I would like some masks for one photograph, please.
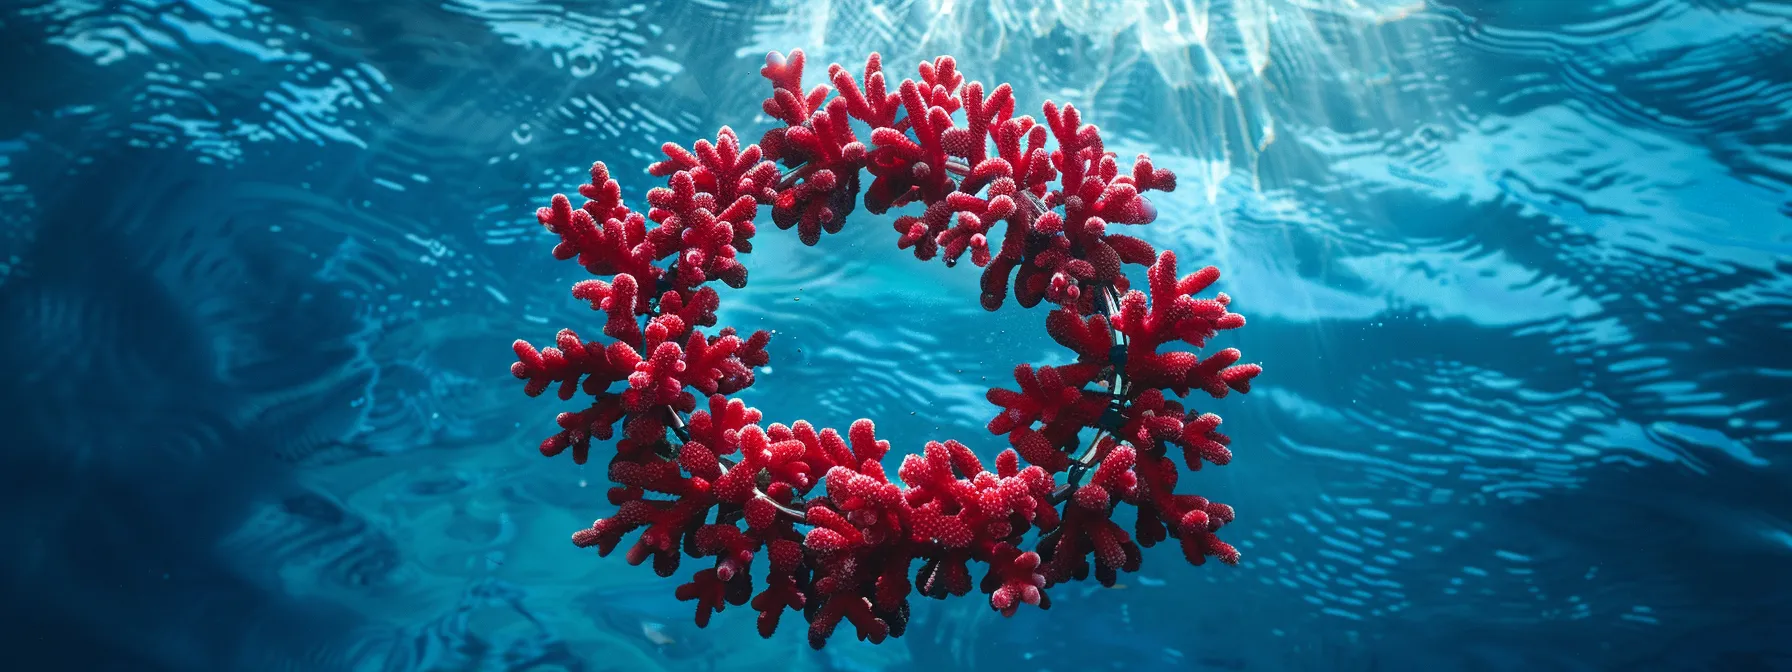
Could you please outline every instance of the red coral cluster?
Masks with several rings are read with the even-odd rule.
[[[774,86],[762,109],[783,124],[745,148],[730,128],[687,149],[668,142],[650,172],[668,183],[649,192],[646,214],[629,209],[603,163],[594,164],[579,208],[559,194],[537,216],[561,240],[553,253],[605,278],[578,282],[572,294],[606,314],[607,345],[562,330],[552,348],[516,341],[512,371],[532,397],[554,387],[561,398],[591,397],[588,408],[561,414],[540,452],[586,462],[592,440],[609,440],[623,427],[608,473],[617,513],[572,536],[575,544],[609,554],[633,533],[626,559],[670,577],[685,555],[707,561],[676,594],[695,603],[699,626],[727,605],[751,604],[768,638],[787,609],[804,612],[812,646],[821,647],[843,619],[871,642],[903,634],[912,593],[939,598],[979,590],[1005,615],[1026,603],[1048,608],[1047,587],[1094,574],[1104,584],[1139,566],[1140,548],[1175,537],[1189,562],[1238,562],[1238,552],[1214,534],[1234,517],[1230,506],[1174,491],[1180,473],[1167,448],[1176,446],[1188,470],[1231,460],[1218,417],[1189,409],[1168,395],[1245,393],[1260,369],[1229,348],[1208,355],[1159,348],[1178,341],[1198,349],[1217,333],[1244,325],[1225,296],[1194,298],[1219,277],[1213,266],[1179,278],[1174,255],[1107,227],[1150,223],[1157,214],[1142,193],[1175,188],[1175,177],[1140,155],[1126,173],[1074,107],[1044,104],[1044,122],[1015,115],[1012,88],[964,81],[950,56],[927,62],[891,91],[875,53],[859,79],[835,64],[828,84],[802,89],[803,54],[770,54],[762,73]],[[1010,442],[989,471],[971,448],[956,441],[934,442],[903,459],[893,482],[883,465],[890,446],[862,419],[842,433],[806,423],[771,424],[733,395],[753,384],[753,368],[767,364],[765,331],[744,338],[728,327],[707,336],[697,328],[715,326],[719,296],[709,281],[744,287],[756,212],[770,205],[772,222],[811,244],[842,227],[861,195],[872,213],[917,202],[923,211],[895,219],[899,247],[953,264],[966,252],[983,271],[983,306],[995,311],[1010,292],[1026,307],[1050,301],[1047,332],[1079,357],[1067,366],[1016,367],[1017,390],[991,389],[987,398],[1001,409],[987,427]],[[1148,265],[1146,291],[1130,290],[1123,264]],[[1130,533],[1112,518],[1122,502],[1138,514]],[[869,145],[858,137],[852,120],[870,127]],[[749,575],[756,561],[764,568],[760,585]]]

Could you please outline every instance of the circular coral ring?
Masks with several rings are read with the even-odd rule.
[[[590,398],[583,410],[562,413],[540,452],[587,462],[592,441],[618,438],[608,468],[614,514],[573,535],[574,544],[608,555],[633,533],[626,559],[671,577],[685,556],[705,562],[675,594],[695,603],[698,626],[729,605],[752,605],[763,636],[771,636],[786,609],[804,613],[812,646],[821,647],[844,618],[872,642],[903,634],[912,594],[942,598],[981,590],[993,608],[1011,616],[1022,603],[1049,607],[1048,587],[1090,576],[1107,585],[1140,566],[1140,547],[1175,538],[1190,564],[1212,557],[1236,565],[1239,552],[1214,534],[1235,516],[1230,506],[1176,491],[1179,460],[1190,470],[1231,461],[1218,416],[1186,408],[1176,397],[1246,392],[1260,368],[1229,347],[1206,356],[1165,346],[1201,348],[1220,332],[1244,326],[1225,293],[1198,299],[1220,276],[1212,266],[1179,277],[1174,254],[1108,228],[1152,223],[1158,213],[1144,194],[1175,189],[1175,177],[1140,154],[1126,173],[1074,107],[1043,104],[1043,123],[1016,115],[1013,89],[965,82],[950,56],[927,62],[890,92],[876,53],[857,80],[838,64],[828,68],[830,85],[802,88],[803,54],[769,54],[761,74],[773,84],[762,110],[781,124],[745,148],[728,127],[688,149],[668,142],[648,172],[668,182],[648,192],[646,213],[630,209],[604,163],[594,164],[579,207],[560,194],[537,215],[560,240],[553,256],[576,261],[596,277],[573,285],[572,295],[606,314],[606,344],[563,329],[547,349],[517,340],[512,371],[532,397],[555,388],[562,399]],[[1023,308],[1050,303],[1046,331],[1077,356],[1071,365],[1015,367],[1016,389],[992,388],[986,396],[999,409],[987,428],[1008,442],[989,471],[971,447],[957,441],[931,442],[903,459],[893,480],[883,465],[890,446],[862,419],[842,433],[806,423],[769,424],[737,397],[768,362],[768,333],[715,329],[720,296],[711,281],[742,288],[758,210],[811,246],[840,229],[861,198],[873,215],[913,204],[920,212],[896,217],[897,247],[953,265],[967,253],[982,273],[982,306],[996,311],[1011,292]],[[1146,288],[1131,288],[1124,266],[1145,266]],[[1132,535],[1113,519],[1123,504],[1137,515]],[[985,567],[974,587],[971,564]]]

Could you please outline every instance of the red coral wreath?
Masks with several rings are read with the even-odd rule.
[[[1050,607],[1044,588],[1090,575],[1111,586],[1118,571],[1137,571],[1143,547],[1174,537],[1192,565],[1212,556],[1234,565],[1240,554],[1214,534],[1235,516],[1230,506],[1173,490],[1180,475],[1166,448],[1173,444],[1190,470],[1231,460],[1219,416],[1190,410],[1166,394],[1246,392],[1260,368],[1229,347],[1207,356],[1158,348],[1175,340],[1200,348],[1219,332],[1244,325],[1225,296],[1194,298],[1220,276],[1213,266],[1178,278],[1174,255],[1107,227],[1151,223],[1157,214],[1142,192],[1174,189],[1175,177],[1140,155],[1127,175],[1073,106],[1043,105],[1044,124],[1014,113],[1013,89],[964,82],[950,56],[924,63],[891,94],[875,53],[858,82],[840,65],[829,66],[830,86],[802,89],[803,53],[769,54],[762,74],[774,85],[763,111],[784,124],[744,149],[728,127],[689,150],[668,142],[648,172],[669,182],[649,192],[646,215],[623,206],[618,184],[598,162],[577,210],[560,194],[537,217],[560,241],[553,256],[577,261],[596,277],[573,285],[572,295],[607,313],[605,345],[564,329],[548,349],[517,340],[512,371],[532,397],[556,387],[560,398],[595,397],[587,409],[558,415],[559,430],[539,450],[585,463],[592,443],[623,429],[608,471],[616,514],[572,535],[574,543],[606,555],[639,529],[626,560],[670,577],[684,555],[713,561],[676,589],[679,600],[695,600],[698,626],[728,605],[751,604],[763,636],[771,636],[786,608],[803,610],[812,646],[821,647],[844,618],[872,643],[903,634],[913,590],[937,599],[972,591],[972,562],[987,567],[977,587],[1005,615],[1023,603]],[[1045,322],[1050,336],[1077,354],[1076,364],[1015,368],[1018,390],[992,388],[986,397],[1002,410],[987,427],[1010,442],[990,472],[969,447],[956,441],[932,442],[904,458],[892,483],[881,462],[890,448],[863,419],[842,434],[805,423],[762,425],[760,412],[729,396],[749,387],[768,358],[764,330],[743,339],[730,327],[707,336],[695,328],[715,325],[719,297],[709,280],[743,288],[748,274],[737,255],[750,251],[757,209],[769,204],[773,222],[811,244],[841,228],[860,193],[872,214],[915,202],[925,210],[895,219],[899,247],[953,264],[966,252],[982,268],[982,305],[993,312],[1005,300],[1011,275],[1020,305],[1054,304]],[[1130,290],[1122,264],[1149,265],[1147,291]],[[1132,535],[1112,519],[1120,502],[1137,509]],[[763,553],[764,581],[757,593],[749,569]],[[871,127],[869,146],[857,137],[850,119]],[[1006,225],[993,255],[988,236],[998,221]],[[1037,530],[1033,551],[1022,549],[1027,531]]]

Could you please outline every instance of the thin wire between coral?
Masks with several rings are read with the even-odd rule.
[[[1102,441],[1112,436],[1107,428],[1095,427],[1096,431],[1081,452],[1073,458],[1066,472],[1066,483],[1057,485],[1051,496],[1052,504],[1060,504],[1067,501],[1081,481],[1097,462]],[[1108,331],[1118,351],[1124,351],[1127,344],[1127,336],[1112,325],[1120,306],[1118,292],[1110,285],[1099,286],[1100,300],[1096,302],[1096,308],[1104,316]],[[1124,413],[1131,399],[1131,386],[1126,376],[1124,362],[1117,362],[1112,366],[1108,376],[1099,385],[1107,390],[1117,412]],[[771,504],[781,513],[800,523],[807,523],[807,512],[781,503],[757,486],[753,488],[754,496]],[[664,407],[671,418],[668,428],[681,442],[689,440],[688,419],[673,406]],[[657,454],[668,461],[677,462],[677,448],[668,441],[660,444]],[[719,456],[724,475],[739,463],[725,456]],[[1063,447],[1066,453],[1070,452],[1069,447]]]

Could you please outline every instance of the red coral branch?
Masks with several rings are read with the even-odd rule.
[[[573,296],[603,313],[605,345],[563,329],[547,349],[516,341],[513,371],[529,395],[590,396],[588,408],[560,414],[540,452],[586,462],[592,440],[609,440],[624,428],[607,468],[617,513],[573,535],[574,544],[608,555],[633,533],[626,560],[670,577],[685,556],[708,561],[675,591],[677,599],[693,602],[698,626],[728,606],[751,605],[763,636],[771,637],[787,609],[802,612],[818,649],[843,622],[873,643],[904,633],[913,593],[939,598],[981,590],[992,608],[1010,616],[1023,605],[1050,606],[1049,586],[1094,575],[1105,584],[1140,566],[1141,549],[1174,538],[1193,565],[1212,557],[1236,565],[1239,553],[1215,534],[1235,517],[1231,507],[1174,490],[1181,475],[1168,453],[1174,446],[1189,470],[1230,463],[1232,453],[1218,416],[1185,407],[1177,398],[1199,389],[1214,398],[1248,390],[1260,368],[1229,347],[1202,358],[1191,350],[1244,323],[1225,294],[1197,299],[1220,275],[1212,266],[1178,278],[1175,256],[1108,226],[1149,224],[1158,214],[1144,194],[1175,189],[1175,176],[1140,155],[1126,172],[1076,108],[1045,103],[1042,121],[1015,114],[1013,89],[965,81],[950,57],[937,58],[891,88],[875,53],[857,78],[840,65],[829,66],[827,83],[803,89],[804,55],[770,53],[761,72],[773,86],[761,109],[781,124],[747,147],[729,127],[688,149],[668,142],[648,172],[667,181],[647,194],[647,213],[630,210],[604,164],[594,164],[579,207],[557,194],[537,217],[560,241],[552,253],[600,277],[574,284]],[[913,203],[921,210],[894,219],[897,247],[953,265],[966,254],[983,272],[981,304],[995,311],[1010,293],[1025,307],[1051,301],[1046,331],[1078,357],[1065,366],[1016,366],[1015,389],[992,388],[987,399],[1000,409],[987,428],[1010,442],[989,472],[970,447],[957,441],[932,442],[902,460],[893,482],[882,464],[891,447],[862,419],[842,433],[806,423],[770,424],[737,397],[768,359],[766,331],[743,337],[727,326],[709,335],[721,300],[711,281],[742,288],[759,209],[808,245],[842,228],[861,195],[874,214]],[[1132,290],[1124,266],[1147,266],[1145,290]],[[1113,520],[1122,504],[1137,511],[1131,534]],[[871,128],[862,139],[851,121]]]

